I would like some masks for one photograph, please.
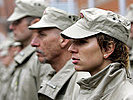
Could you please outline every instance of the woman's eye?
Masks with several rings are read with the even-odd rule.
[[[83,44],[84,43],[88,43],[84,40],[79,40],[79,43]]]
[[[78,41],[73,41],[73,43],[77,45],[81,45],[87,43],[87,41],[83,40],[76,40]]]

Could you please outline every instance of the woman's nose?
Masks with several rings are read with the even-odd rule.
[[[69,52],[72,53],[77,53],[77,49],[76,48],[72,43],[68,49]]]

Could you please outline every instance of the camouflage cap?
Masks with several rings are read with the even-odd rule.
[[[106,34],[119,40],[125,43],[127,43],[127,42],[129,35],[131,26],[129,21],[124,17],[115,13],[111,12],[113,11],[108,11],[96,8],[91,8],[89,9],[81,10],[81,19],[78,21],[73,25],[62,32],[61,33],[61,34],[70,38],[79,39],[87,37],[100,33],[100,32]]]
[[[47,4],[45,4],[47,3],[43,1],[45,0],[16,0],[16,6],[13,13],[12,14],[8,19],[7,21],[15,21],[22,18],[26,16],[32,16],[41,17],[43,15],[43,11],[45,10]]]
[[[128,11],[126,17],[129,21],[133,22],[133,4],[132,4],[128,7]]]
[[[60,29],[63,30],[67,28],[73,24],[78,20],[78,16],[69,14],[66,12],[60,9],[59,9],[52,7],[47,7],[45,10],[43,15],[40,21],[30,26],[29,25],[29,29],[45,28],[51,27],[55,27]]]

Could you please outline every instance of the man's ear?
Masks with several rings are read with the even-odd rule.
[[[65,48],[68,44],[70,40],[68,39],[64,39],[64,38],[60,36],[60,44],[61,48]]]
[[[114,51],[115,47],[115,43],[112,41],[111,40],[107,48],[105,49],[103,49],[103,55],[104,59],[107,59]]]
[[[41,20],[39,18],[35,18],[35,19],[31,21],[31,25],[36,23]]]

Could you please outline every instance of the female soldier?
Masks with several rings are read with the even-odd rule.
[[[123,17],[110,11],[106,11],[101,9],[95,8],[89,8],[91,9],[81,10],[81,18],[78,22],[67,29],[60,34],[65,38],[69,38],[73,40],[71,45],[68,50],[72,53],[72,58],[73,62],[75,65],[75,69],[78,71],[89,71],[92,76],[88,78],[84,79],[81,79],[78,83],[80,87],[80,91],[79,95],[78,100],[133,100],[133,87],[128,80],[129,75],[127,70],[128,68],[129,57],[128,56],[128,48],[126,44],[130,31],[130,22]]]

